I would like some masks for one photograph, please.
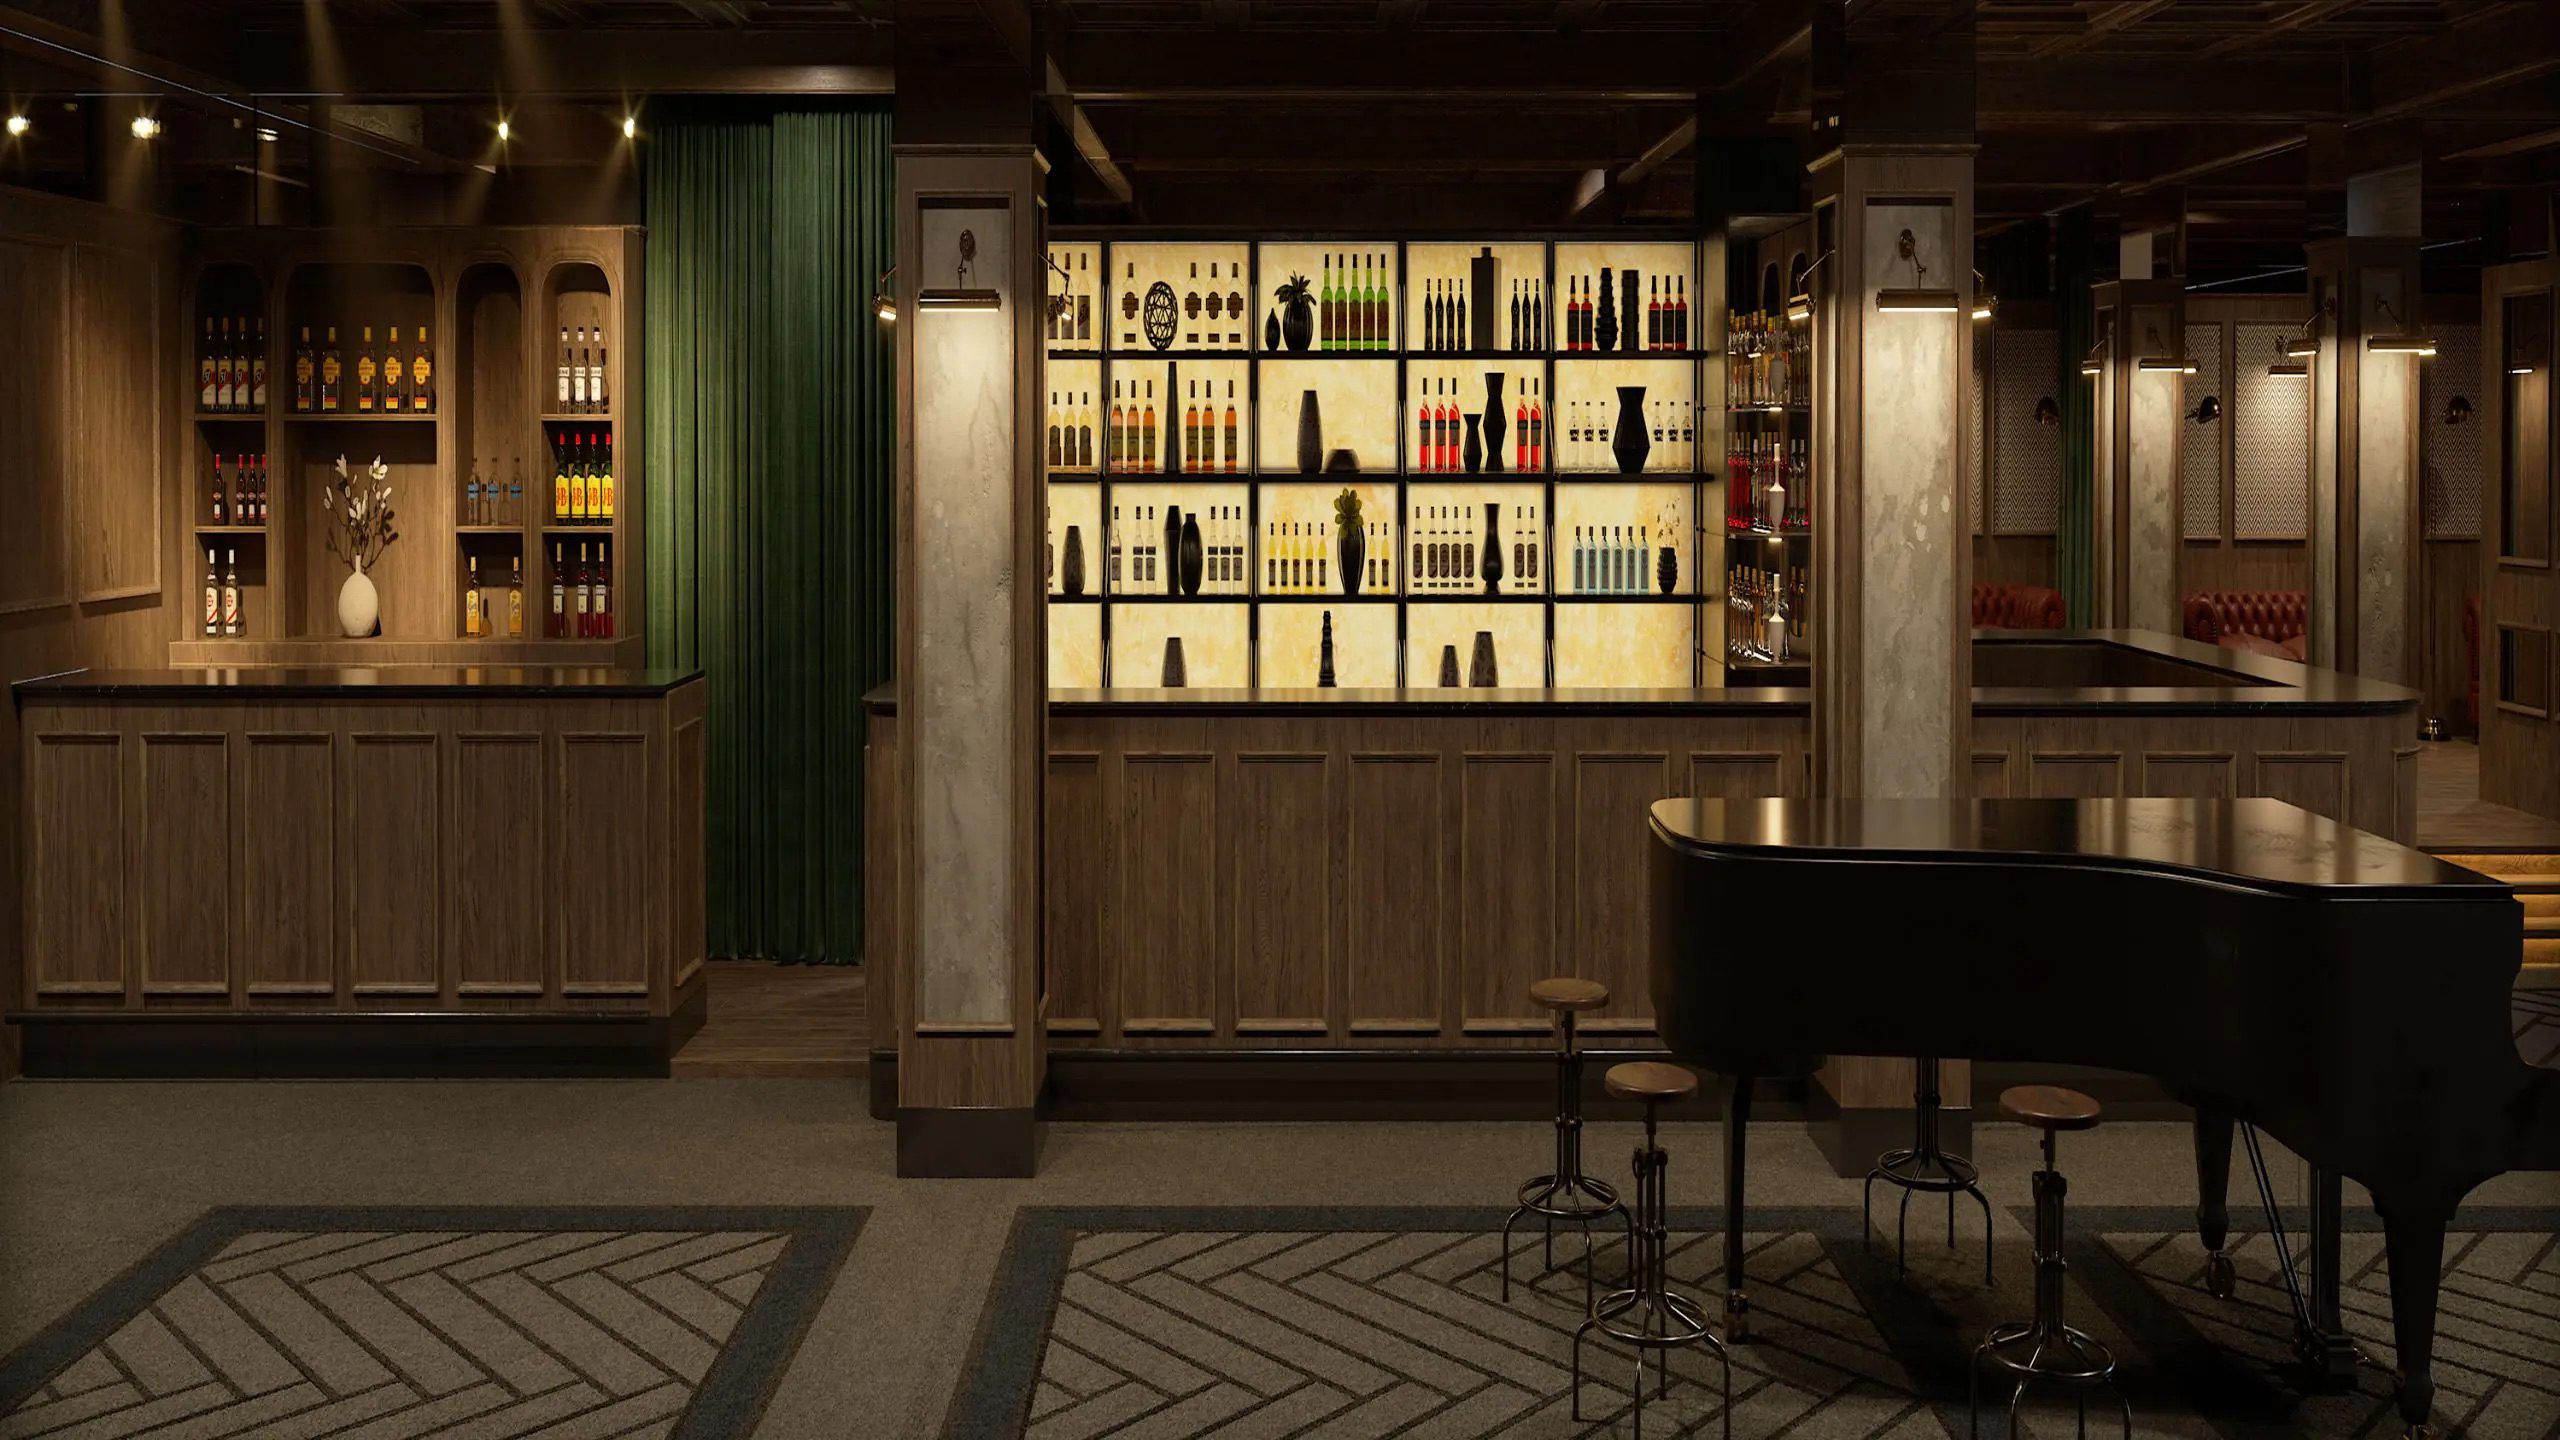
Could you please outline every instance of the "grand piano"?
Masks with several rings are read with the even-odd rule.
[[[2354,1364],[2337,1315],[2338,1176],[2367,1189],[2384,1226],[2404,1422],[2426,1434],[2437,1296],[2446,1225],[2468,1191],[2510,1169],[2560,1169],[2560,1073],[2525,1066],[2512,1041],[2509,998],[2521,961],[2521,910],[2506,885],[2276,800],[1664,800],[1651,807],[1652,1001],[1665,1044],[1692,1065],[1728,1076],[1726,1273],[1728,1321],[1746,1311],[1742,1250],[1746,1126],[1756,1079],[1807,1075],[1832,1054],[2075,1063],[2151,1075],[2196,1110],[2200,1230],[2222,1276],[2233,1124],[2274,1137],[2314,1167],[2309,1298],[2296,1304],[2306,1359],[2332,1376]]]

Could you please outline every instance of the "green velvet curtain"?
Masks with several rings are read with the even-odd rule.
[[[647,645],[652,666],[701,666],[709,682],[706,864],[711,954],[850,963],[862,948],[862,692],[888,677],[893,658],[893,351],[870,312],[875,279],[891,265],[893,184],[886,110],[658,105],[644,149]]]
[[[2057,587],[2063,596],[2069,624],[2085,628],[2094,618],[2093,484],[2094,387],[2079,371],[2092,343],[2093,236],[2087,208],[2066,210],[2059,218],[2056,232],[2053,294],[2058,334],[2056,388],[2060,413],[2061,474],[2056,560]]]

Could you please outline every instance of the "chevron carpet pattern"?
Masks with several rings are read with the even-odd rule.
[[[497,1212],[463,1216],[353,1215],[340,1223],[292,1224],[234,1212],[148,1260],[112,1294],[7,1362],[0,1440],[257,1437],[261,1440],[388,1440],[411,1436],[663,1439],[685,1433],[733,1434],[744,1400],[761,1401],[817,1295],[811,1272],[831,1273],[851,1230],[811,1235],[755,1215],[628,1214],[605,1217]],[[63,1330],[105,1330],[87,1344]]]
[[[1596,1437],[1634,1434],[1628,1352],[1586,1348],[1583,1419],[1569,1405],[1571,1331],[1584,1312],[1578,1267],[1542,1274],[1534,1235],[1516,1249],[1513,1300],[1501,1300],[1500,1212],[1424,1211],[1024,1211],[945,1436],[1345,1439],[1352,1437]],[[1950,1253],[1926,1224],[1914,1228],[1912,1284],[1892,1279],[1890,1250],[1864,1250],[1855,1209],[1755,1213],[1768,1228],[1749,1237],[1755,1336],[1732,1352],[1736,1436],[1941,1437],[1965,1435],[1967,1353],[1988,1325],[2030,1313],[2024,1245],[2001,1255],[2002,1291],[1980,1288],[1979,1230]],[[2279,1375],[2291,1323],[2266,1241],[2241,1249],[2242,1296],[2220,1303],[2200,1291],[2203,1257],[2181,1211],[2104,1211],[2109,1230],[2074,1244],[2075,1320],[2117,1344],[2141,1436],[2391,1436],[2390,1377],[2377,1373],[2349,1396],[2301,1397]],[[2443,1433],[2481,1439],[2560,1436],[2560,1280],[2551,1212],[2502,1212],[2452,1240],[2438,1373]],[[1721,1435],[1720,1372],[1702,1351],[1677,1352],[1668,1398],[1646,1397],[1645,1435]],[[2349,1233],[2353,1328],[2374,1353],[2389,1356],[2388,1304],[2377,1233]],[[1695,1213],[1676,1216],[1670,1274],[1702,1296],[1720,1295],[1720,1242]],[[2029,1407],[2024,1434],[2072,1434],[2069,1407]],[[1614,1241],[1598,1253],[1604,1286],[1621,1262]],[[1579,1240],[1558,1240],[1558,1260],[1578,1258]]]

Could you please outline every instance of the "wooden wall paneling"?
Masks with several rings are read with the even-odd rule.
[[[649,811],[658,792],[648,783],[649,737],[643,732],[571,730],[561,735],[556,807],[560,817],[550,912],[556,923],[562,995],[647,995],[651,980],[649,915],[641,901],[652,894],[648,872],[649,841],[659,832]]]
[[[337,902],[342,908],[343,1001],[372,996],[439,995],[447,920],[443,903],[450,813],[444,801],[446,762],[436,734],[432,730],[352,728],[344,735],[337,798],[338,851],[346,860]]]
[[[328,997],[336,994],[333,901],[339,881],[332,827],[312,821],[339,813],[335,788],[339,756],[328,730],[267,730],[253,724],[243,732],[233,788],[236,883],[240,900],[234,932],[242,997]]]
[[[1125,755],[1119,927],[1121,970],[1116,997],[1124,1035],[1214,1033],[1217,999],[1214,973],[1220,951],[1218,864],[1220,827],[1215,756],[1211,751],[1132,751]]]
[[[2277,799],[2352,825],[2348,754],[2343,751],[2288,751],[2261,749],[2255,756],[2257,776],[2252,793]],[[2386,826],[2373,826],[2377,833],[2388,833]]]
[[[0,530],[0,614],[65,605],[70,601],[68,480],[71,475],[67,396],[76,379],[67,351],[68,249],[59,243],[0,236],[0,335],[10,336],[15,359],[0,371],[0,463],[0,510],[11,522]]]
[[[1046,1029],[1053,1036],[1093,1037],[1102,1031],[1102,974],[1113,830],[1106,818],[1111,805],[1103,787],[1101,755],[1096,751],[1051,750],[1044,792],[1044,953]]]
[[[2475,727],[2466,717],[2466,703],[2472,684],[2474,658],[2461,630],[2466,601],[2478,595],[2481,570],[2480,543],[2470,539],[2429,539],[2422,547],[2424,565],[2422,611],[2426,628],[2419,642],[2420,665],[2419,686],[2427,697],[2422,715],[2443,720],[2448,734],[2470,733]]]
[[[233,862],[228,736],[220,731],[162,731],[145,722],[133,751],[141,815],[133,835],[134,887],[141,913],[139,971],[144,996],[231,997],[231,902],[237,879]]]
[[[1701,798],[1744,799],[1782,796],[1792,793],[1787,785],[1782,753],[1774,750],[1725,751],[1695,750],[1689,754],[1690,778],[1687,793]]]
[[[669,730],[670,775],[668,864],[670,868],[671,986],[681,988],[701,969],[707,958],[706,780],[707,766],[707,723],[697,704],[685,707]],[[866,810],[884,804],[882,797],[865,783]],[[867,869],[864,878],[867,887],[878,883]]]
[[[2027,798],[2067,798],[2112,797],[2126,793],[2122,752],[2112,750],[2030,748],[2025,755]]]
[[[1581,751],[1574,754],[1569,811],[1572,841],[1565,954],[1571,973],[1609,986],[1612,1003],[1584,1018],[1583,1027],[1592,1032],[1651,1029],[1650,981],[1650,850],[1654,843],[1646,816],[1652,803],[1680,793],[1669,751]],[[1766,766],[1733,766],[1734,773],[1776,780],[1773,756]]]
[[[1565,831],[1557,816],[1559,775],[1556,753],[1543,750],[1468,751],[1461,754],[1460,876],[1456,896],[1462,1032],[1469,1033],[1541,1033],[1550,1028],[1550,1018],[1527,997],[1530,984],[1557,971],[1557,837]]]
[[[1235,754],[1234,803],[1228,808],[1230,922],[1233,928],[1231,984],[1224,1017],[1236,1035],[1321,1035],[1329,1031],[1333,924],[1333,761],[1326,751],[1247,751]]]
[[[1349,754],[1347,809],[1349,926],[1347,934],[1346,1029],[1351,1036],[1435,1034],[1441,1030],[1448,826],[1415,819],[1442,814],[1442,757],[1433,751],[1355,751]]]
[[[137,997],[140,992],[128,963],[132,938],[131,888],[125,870],[127,798],[122,738],[112,729],[38,728],[27,735],[27,1003],[62,997]]]
[[[902,721],[896,714],[870,714],[866,721],[864,761],[865,900],[863,921],[866,1013],[874,1049],[900,1049],[904,1042],[899,974],[907,963],[899,920],[904,911],[899,894],[904,867],[894,862],[908,832],[902,815],[906,801],[901,778],[904,772],[899,751]]]
[[[453,736],[451,770],[452,859],[446,873],[451,990],[456,997],[558,995],[557,972],[545,943],[545,918],[552,889],[569,870],[562,853],[585,840],[568,834],[565,814],[556,823],[543,800],[559,793],[545,783],[544,738],[538,729],[463,729]],[[470,718],[503,724],[502,717],[484,712]]]
[[[120,246],[75,245],[70,253],[70,318],[80,344],[72,391],[73,581],[82,602],[100,602],[161,592],[161,474],[169,459],[163,426],[169,256]]]
[[[2128,793],[2149,797],[2227,799],[2237,797],[2238,758],[2233,751],[2200,751],[2146,750],[2140,758],[2140,774],[2137,786]]]

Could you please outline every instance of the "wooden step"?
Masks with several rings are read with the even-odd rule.
[[[2538,936],[2528,935],[2523,942],[2523,964],[2529,970],[2538,969],[2560,971],[2560,935]]]
[[[2436,858],[2504,880],[2513,885],[2540,889],[2560,886],[2560,855],[2544,854],[2469,853],[2444,853]]]

